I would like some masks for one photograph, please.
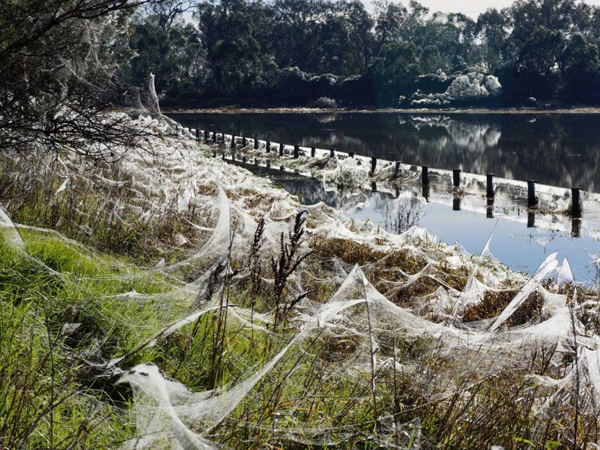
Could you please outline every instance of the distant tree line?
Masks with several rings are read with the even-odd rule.
[[[146,8],[132,17],[128,36],[130,53],[123,52],[122,70],[126,79],[132,84],[154,72],[158,91],[165,97],[183,100],[224,102],[253,105],[444,106],[484,105],[600,104],[600,8],[572,0],[517,0],[512,6],[502,10],[490,9],[474,20],[462,14],[433,13],[414,0],[404,3],[379,1],[370,13],[360,0],[208,0],[197,3],[186,0],[172,0]]]

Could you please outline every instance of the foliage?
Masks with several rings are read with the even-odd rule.
[[[503,88],[501,99],[505,104],[524,104],[533,97],[544,103],[560,102],[567,104],[598,103],[600,99],[598,56],[600,45],[600,7],[573,0],[517,0],[511,7],[500,10],[491,8],[475,20],[462,14],[433,13],[414,0],[406,3],[375,1],[373,12],[368,12],[360,0],[277,0],[272,2],[241,0],[206,0],[199,3],[195,12],[195,25],[174,20],[167,31],[157,31],[166,20],[151,14],[136,16],[131,48],[141,56],[132,60],[131,80],[145,76],[150,69],[158,74],[160,91],[172,97],[216,98],[253,105],[262,104],[307,105],[321,97],[331,97],[340,105],[361,105],[396,106],[400,97],[410,98],[418,91],[423,95],[443,95],[456,76],[465,76],[475,67],[486,76],[496,76]],[[481,105],[484,95],[470,95],[462,104],[469,104],[469,98]],[[183,40],[170,37],[172,33],[186,36]],[[438,77],[439,71],[448,75],[444,81]],[[491,95],[492,104],[499,104],[498,97]],[[162,38],[141,39],[156,34]]]
[[[104,144],[117,143],[127,145],[135,145],[136,133],[129,129],[124,118],[108,118],[101,113],[118,101],[121,87],[116,78],[117,68],[115,58],[123,57],[121,41],[123,33],[127,26],[127,18],[131,9],[149,0],[94,0],[76,1],[72,0],[52,1],[25,0],[0,2],[0,76],[0,152],[8,148],[23,150],[38,144],[48,150],[67,148],[101,158],[109,156],[107,152],[93,152],[91,146],[83,146],[86,140]]]

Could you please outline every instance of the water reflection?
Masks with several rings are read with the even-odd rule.
[[[370,114],[352,113],[324,114],[180,114],[172,116],[186,126],[220,131],[310,147],[330,148],[414,164],[446,169],[462,168],[463,171],[482,174],[493,172],[499,177],[526,181],[535,178],[539,183],[564,187],[581,186],[584,190],[600,192],[600,171],[595,170],[600,163],[600,115],[588,114],[523,115],[514,114],[413,115],[381,113]]]
[[[503,198],[485,199],[480,196],[468,197],[460,196],[451,188],[447,191],[440,190],[434,185],[426,187],[428,197],[417,187],[406,187],[393,193],[374,191],[339,191],[333,186],[328,186],[316,180],[288,180],[277,181],[289,191],[299,196],[301,203],[312,204],[322,201],[342,211],[348,216],[361,221],[368,220],[393,233],[402,233],[414,225],[422,226],[432,235],[441,241],[451,244],[458,242],[470,253],[480,253],[490,234],[494,232],[491,248],[493,255],[513,269],[533,273],[545,257],[553,251],[560,251],[562,255],[568,257],[577,280],[590,284],[599,276],[592,257],[598,252],[600,231],[599,216],[590,213],[585,220],[558,215],[543,214],[517,207],[508,210]]]

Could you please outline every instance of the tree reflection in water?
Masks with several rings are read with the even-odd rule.
[[[534,178],[540,183],[563,187],[579,186],[588,191],[600,192],[600,171],[595,170],[600,164],[600,135],[597,131],[600,118],[599,114],[439,114],[355,113],[341,112],[337,114],[277,113],[215,114],[181,114],[172,116],[186,126],[212,130],[308,147],[330,148],[414,164],[449,170],[459,168],[466,172],[483,174],[493,172],[499,177],[526,181]]]

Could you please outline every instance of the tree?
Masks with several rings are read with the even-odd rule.
[[[125,119],[101,114],[118,99],[117,69],[111,47],[119,30],[126,24],[127,12],[144,2],[127,0],[11,0],[0,3],[0,26],[3,32],[0,36],[0,151],[12,150],[23,151],[36,145],[49,150],[67,148],[99,158],[110,156],[110,150],[102,146],[90,147],[89,142],[131,145],[135,142],[135,133],[130,130]]]
[[[129,48],[133,51],[133,55],[127,55],[127,60],[122,62],[125,77],[130,84],[137,85],[146,78],[149,73],[154,73],[156,77],[156,87],[159,92],[173,97],[199,94],[202,89],[207,77],[206,53],[201,43],[199,31],[192,25],[173,19],[168,22],[155,16],[137,18],[132,27],[129,38]]]
[[[487,9],[487,11],[480,15],[477,21],[475,33],[482,43],[482,61],[488,68],[492,72],[501,67],[509,58],[509,45],[508,38],[510,34],[509,19],[507,12],[503,13],[494,8]]]
[[[563,82],[563,86],[561,94],[562,98],[566,101],[586,103],[592,101],[596,101],[600,100],[600,61],[598,49],[594,44],[587,43],[581,34],[575,34],[571,39],[564,49],[560,57],[560,63]]]
[[[421,73],[421,69],[418,63],[417,49],[411,44],[402,44],[394,43],[385,45],[372,68],[372,77],[378,104],[382,105],[397,104],[399,96],[405,96],[414,92],[415,82],[417,78]]]
[[[229,96],[233,95],[240,96],[247,95],[249,90],[254,86],[263,84],[262,77],[275,67],[266,47],[260,44],[266,44],[264,19],[265,11],[260,3],[249,3],[243,0],[225,0],[219,3],[203,3],[198,6],[197,17],[202,35],[204,47],[206,51],[208,64],[211,71],[209,81],[212,94]]]

